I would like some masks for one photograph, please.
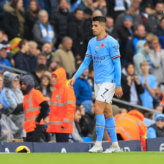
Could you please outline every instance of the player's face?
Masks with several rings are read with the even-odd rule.
[[[101,32],[105,30],[105,24],[103,23],[98,22],[100,21],[94,21],[93,20],[92,25],[93,34],[96,36],[101,34]]]

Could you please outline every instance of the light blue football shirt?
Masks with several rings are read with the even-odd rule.
[[[153,98],[149,91],[148,91],[147,87],[144,87],[144,93],[140,94],[141,102],[142,100],[142,106],[153,109],[154,108],[153,105]],[[152,75],[148,75],[147,80],[148,84],[151,89],[156,89],[157,87],[157,83],[156,78]],[[141,84],[145,84],[144,83],[146,79],[146,78],[142,76],[140,74],[137,76],[139,76]]]
[[[117,41],[112,37],[108,35],[103,39],[101,40],[97,40],[97,38],[95,37],[90,40],[88,44],[87,53],[86,51],[86,56],[91,57],[93,61],[94,73],[94,79],[95,83],[115,82],[114,79],[115,74],[114,65],[112,59],[119,57],[120,57],[119,45]]]

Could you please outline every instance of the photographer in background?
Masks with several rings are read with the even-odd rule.
[[[129,102],[132,104],[138,105],[136,104],[141,104],[141,101],[139,95],[140,94],[144,92],[144,89],[141,83],[140,82],[140,78],[136,75],[135,74],[134,65],[132,63],[128,63],[125,67],[125,71],[122,74],[121,85],[123,89],[123,93],[124,93],[121,99]],[[120,104],[119,103],[119,107],[128,109],[128,107],[124,105]]]

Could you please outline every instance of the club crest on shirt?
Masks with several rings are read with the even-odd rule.
[[[104,43],[101,43],[101,48],[104,48]]]
[[[98,50],[99,48],[99,46],[95,46],[97,47],[94,49]]]

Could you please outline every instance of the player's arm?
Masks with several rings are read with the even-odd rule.
[[[84,60],[75,74],[70,81],[69,84],[70,87],[73,87],[73,85],[76,79],[81,76],[88,67],[92,59],[92,56],[90,55],[86,55],[84,59]]]

